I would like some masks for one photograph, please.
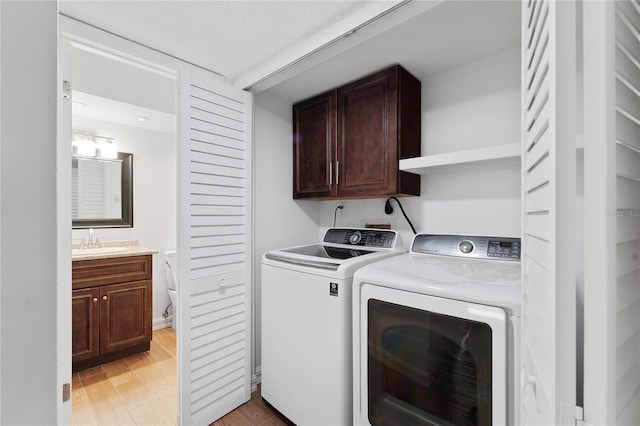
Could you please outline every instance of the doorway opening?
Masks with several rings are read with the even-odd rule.
[[[72,379],[72,424],[177,424],[176,302],[171,300],[169,288],[176,289],[177,273],[168,269],[170,253],[178,247],[177,215],[178,183],[177,91],[175,75],[145,61],[118,55],[78,41],[70,41],[68,54],[71,86],[71,138],[73,142],[71,166],[72,181],[71,208],[74,224],[71,239],[77,254],[90,243],[104,248],[136,245],[152,251],[151,286],[151,326],[153,330],[150,350],[138,353],[90,368],[74,368]],[[109,223],[123,210],[125,191],[108,192],[109,188],[125,188],[119,178],[124,175],[119,167],[116,172],[102,166],[114,162],[108,155],[108,149],[116,150],[120,156],[131,154],[130,174],[131,220]],[[78,152],[81,144],[94,142],[95,152]],[[76,313],[73,307],[71,314],[74,332],[76,327]]]

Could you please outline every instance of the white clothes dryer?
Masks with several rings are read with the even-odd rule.
[[[360,267],[385,258],[406,253],[398,233],[388,230],[332,228],[326,232],[322,243],[269,251],[262,258],[262,342],[261,393],[263,398],[291,421],[299,425],[350,425],[352,421],[352,334],[351,316],[353,274]]]
[[[353,360],[354,424],[359,425],[518,425],[519,388],[516,382],[519,369],[519,338],[521,307],[520,238],[420,234],[415,236],[409,253],[380,261],[359,269],[354,276],[353,311]]]

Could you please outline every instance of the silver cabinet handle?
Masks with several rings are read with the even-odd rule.
[[[330,186],[333,185],[333,162],[331,161],[329,165],[329,168]]]
[[[102,298],[102,300],[107,300],[107,296],[105,294]]]
[[[92,300],[93,302],[97,302],[98,300],[97,296],[96,298],[95,296]]]

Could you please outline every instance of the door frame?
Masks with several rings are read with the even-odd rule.
[[[171,78],[175,79],[176,131],[175,137],[176,151],[176,163],[177,171],[180,163],[179,150],[179,114],[177,110],[179,103],[179,60],[64,16],[59,15],[58,72],[60,79],[73,82],[71,74],[71,48],[76,47]],[[72,115],[70,98],[64,98],[63,87],[60,83],[58,100],[57,163],[57,210],[58,214],[57,225],[57,260],[60,265],[71,264],[71,253],[69,249],[72,243],[71,210],[71,146],[72,132],[71,119]],[[72,342],[71,327],[71,268],[59,268],[57,296],[59,322],[64,326],[59,328],[57,347],[59,383],[71,383],[72,378],[71,359],[71,346]],[[62,405],[61,424],[71,424],[71,398]],[[177,370],[176,387],[179,386],[179,370]]]

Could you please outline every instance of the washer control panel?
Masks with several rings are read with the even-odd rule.
[[[419,234],[415,236],[411,249],[411,253],[453,256],[504,260],[519,261],[521,253],[521,238],[499,237],[475,236],[447,235],[423,234]]]
[[[396,232],[392,231],[375,229],[358,229],[332,228],[326,232],[323,242],[327,243],[366,247],[393,248],[396,240]]]

